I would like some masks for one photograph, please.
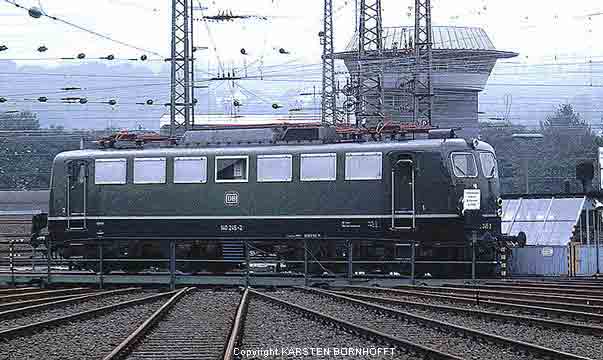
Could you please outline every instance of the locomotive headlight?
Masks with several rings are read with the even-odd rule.
[[[498,197],[496,201],[496,203],[497,207],[502,208],[503,204],[503,199],[499,197]]]

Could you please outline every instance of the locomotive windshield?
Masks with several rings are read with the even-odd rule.
[[[497,163],[495,158],[493,154],[489,152],[481,152],[480,155],[480,160],[482,168],[483,173],[486,178],[492,178],[496,176],[497,174]]]
[[[453,170],[456,177],[462,178],[471,177],[477,177],[477,170],[476,161],[474,155],[470,153],[453,153],[451,157],[452,159]]]

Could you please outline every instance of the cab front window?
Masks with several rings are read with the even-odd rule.
[[[452,153],[451,158],[452,166],[454,175],[459,178],[468,178],[477,177],[477,169],[475,157],[472,153]]]
[[[488,152],[480,152],[480,161],[483,173],[486,178],[494,178],[497,174],[497,164],[496,159],[492,153]]]

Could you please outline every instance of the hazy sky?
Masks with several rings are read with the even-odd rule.
[[[521,60],[533,63],[558,59],[570,59],[590,57],[603,59],[603,49],[600,42],[603,34],[603,15],[587,17],[603,11],[603,4],[596,0],[561,1],[541,0],[433,0],[434,25],[479,26],[485,28],[498,48],[521,52]],[[317,62],[320,49],[316,35],[320,28],[322,12],[322,0],[214,0],[194,2],[208,8],[204,14],[215,14],[221,9],[231,9],[233,13],[275,16],[269,22],[250,20],[224,24],[196,22],[195,44],[212,48],[214,43],[223,62],[239,64],[244,60],[238,51],[244,46],[250,54],[246,59],[251,62],[262,56],[268,61],[285,62],[300,58],[309,62]],[[47,13],[73,22],[126,42],[167,55],[169,51],[170,21],[170,0],[41,0],[41,5]],[[32,19],[23,11],[1,0],[0,5],[0,41],[11,49],[0,54],[0,58],[28,58],[72,56],[85,51],[89,57],[97,57],[112,53],[121,58],[136,57],[140,52],[106,41],[46,18]],[[354,0],[334,0],[337,46],[342,48],[350,37],[353,30]],[[411,24],[410,8],[415,1],[403,0],[383,0],[383,17],[385,26]],[[39,0],[15,0],[27,7],[38,5]],[[275,49],[286,48],[292,55],[279,57]],[[34,50],[42,44],[50,49],[41,55]]]
[[[603,64],[603,13],[603,2],[594,0],[559,1],[555,0],[432,0],[434,25],[475,26],[484,28],[498,49],[518,52],[520,56],[497,65],[486,90],[481,95],[480,111],[497,116],[507,111],[506,94],[513,94],[513,114],[523,121],[528,117],[535,123],[559,102],[573,102],[585,114],[598,118],[603,110],[594,98],[603,85],[603,71],[589,69],[588,61]],[[219,61],[226,69],[247,67],[249,75],[261,74],[284,77],[276,82],[241,82],[261,97],[251,96],[255,101],[268,103],[287,88],[295,92],[307,91],[320,84],[320,47],[317,34],[321,29],[323,0],[214,0],[210,1],[194,1],[195,6],[207,7],[203,14],[212,16],[225,9],[235,14],[270,16],[270,21],[250,20],[221,23],[195,22],[195,45],[206,46],[211,50],[197,53],[197,71],[202,72],[211,63],[212,70]],[[81,52],[87,53],[87,61],[111,54],[121,59],[136,58],[144,53],[102,39],[47,18],[33,19],[27,13],[4,0],[0,0],[0,45],[7,45],[10,50],[0,52],[0,66],[15,60],[21,66],[28,65],[54,67],[75,62],[39,59],[75,56]],[[148,50],[169,56],[171,0],[14,0],[25,7],[40,6],[49,14]],[[336,49],[344,49],[354,30],[354,0],[334,0]],[[413,25],[413,0],[383,0],[384,26]],[[155,71],[167,71],[166,64],[155,56],[148,55],[156,61],[126,63],[148,67]],[[35,90],[39,83],[36,76],[26,76],[21,82]],[[231,97],[250,97],[234,89]],[[43,44],[50,50],[42,54],[35,50]],[[121,97],[126,101],[133,91],[126,89]],[[278,48],[285,48],[290,54],[278,54]],[[240,48],[245,48],[248,56],[240,55]],[[557,88],[565,83],[577,87]],[[581,86],[593,82],[595,88]],[[545,86],[532,87],[531,83]]]

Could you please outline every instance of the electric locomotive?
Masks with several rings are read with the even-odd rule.
[[[106,245],[105,256],[166,257],[169,240],[188,241],[185,256],[196,258],[225,258],[229,247],[238,240],[275,241],[275,247],[298,251],[305,240],[321,242],[325,250],[333,252],[338,241],[355,238],[358,242],[353,251],[355,258],[380,252],[383,259],[397,257],[395,244],[411,241],[432,255],[440,249],[465,249],[469,232],[482,243],[511,239],[501,234],[501,206],[497,164],[494,149],[487,143],[476,140],[471,141],[441,135],[448,132],[433,132],[424,138],[380,141],[341,141],[334,132],[289,128],[285,133],[268,130],[272,137],[265,141],[217,141],[215,133],[207,133],[193,145],[135,149],[78,150],[60,153],[53,162],[49,214],[36,220],[34,239],[45,224],[48,229],[47,241],[64,257],[95,258],[99,238]],[[480,211],[469,213],[465,207],[468,193],[476,195]],[[377,250],[376,240],[387,244]]]

